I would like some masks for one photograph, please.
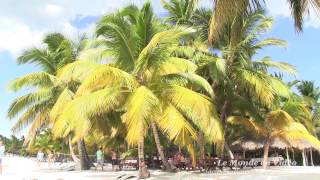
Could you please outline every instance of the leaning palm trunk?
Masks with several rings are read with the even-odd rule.
[[[68,140],[69,150],[72,158],[75,163],[76,161],[76,163],[80,161],[79,158],[77,158],[74,152],[74,150],[72,144],[71,136],[68,136]]]
[[[292,153],[293,161],[295,161],[295,156],[294,149],[292,149]]]
[[[85,143],[83,139],[82,139],[78,141],[78,147],[80,159],[80,162],[81,170],[89,170],[92,165],[92,163],[89,158],[86,150]]]
[[[164,154],[163,149],[161,145],[159,135],[157,130],[156,125],[153,121],[151,124],[151,126],[152,128],[155,141],[158,152],[163,164],[163,170],[168,171],[172,171],[173,168],[171,166],[168,162]]]
[[[303,166],[307,166],[306,157],[305,149],[303,149],[301,153],[302,153]]]
[[[224,146],[225,148],[225,149],[227,152],[230,158],[230,159],[234,159],[234,157],[233,153],[230,148],[228,144],[227,143],[226,141]]]
[[[263,160],[262,164],[264,169],[266,169],[268,166],[268,158],[270,143],[270,138],[268,137],[264,144],[264,148],[262,149],[264,149]]]
[[[141,133],[138,145],[138,150],[139,166],[139,170],[138,175],[139,179],[145,179],[151,176],[150,175],[150,174],[145,164],[144,155],[144,139],[143,132],[141,132]]]
[[[314,166],[313,158],[313,154],[312,149],[311,147],[309,152],[310,154],[310,165],[313,166]]]
[[[205,157],[205,153],[204,155],[205,149],[204,140],[204,136],[202,132],[199,133],[198,141],[200,149],[200,156],[203,160]]]
[[[287,147],[286,148],[286,155],[288,166],[290,166],[291,162],[290,164],[290,160],[289,151]]]
[[[224,147],[228,154],[230,158],[230,159],[234,159],[234,157],[233,153],[230,148],[226,140],[226,136],[225,133],[227,128],[227,124],[226,121],[228,116],[229,102],[227,101],[225,101],[223,106],[222,108],[221,115],[221,119],[224,129],[224,138],[225,140]]]

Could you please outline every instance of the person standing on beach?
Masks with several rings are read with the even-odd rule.
[[[113,149],[112,151],[112,171],[115,171],[116,170],[117,160],[117,156],[115,151]]]
[[[100,164],[102,171],[103,171],[104,160],[104,156],[101,146],[96,153],[97,164],[96,168],[97,166],[97,169]]]
[[[54,159],[54,155],[52,151],[50,150],[49,149],[48,158],[48,165],[49,167],[52,163],[53,165]]]
[[[44,156],[44,154],[40,149],[37,154],[37,165],[40,166],[40,163],[43,162]]]
[[[5,147],[3,143],[2,142],[1,140],[0,143],[0,175],[2,175],[2,165],[3,161],[2,163],[2,158],[4,155],[5,151]]]

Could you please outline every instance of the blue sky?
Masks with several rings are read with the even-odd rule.
[[[131,2],[142,4],[144,0],[134,0],[129,2],[128,0],[93,0],[89,1],[83,0],[47,0],[43,1],[35,0],[22,1],[16,0],[0,0],[0,73],[0,134],[8,136],[11,134],[10,130],[14,122],[7,119],[6,113],[9,105],[15,97],[22,95],[26,91],[18,93],[11,92],[6,89],[9,81],[25,74],[38,70],[38,68],[32,65],[28,65],[18,66],[15,61],[16,57],[26,48],[40,45],[40,41],[44,34],[54,31],[59,31],[72,38],[84,32],[92,32],[96,20],[104,13],[110,12]],[[267,5],[269,14],[275,17],[274,29],[266,36],[281,38],[288,42],[288,48],[268,48],[260,52],[259,56],[271,56],[274,60],[287,62],[295,66],[299,72],[298,79],[314,80],[320,86],[319,70],[320,64],[318,53],[320,38],[320,21],[311,10],[310,17],[306,18],[304,32],[299,34],[295,32],[288,7],[285,0],[269,0]],[[158,14],[163,14],[164,10],[161,7],[160,0],[152,0],[153,6]],[[202,4],[208,4],[206,0],[203,0]]]

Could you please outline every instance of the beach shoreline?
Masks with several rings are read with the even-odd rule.
[[[124,179],[129,177],[135,178],[137,171],[124,171],[112,172],[110,168],[107,167],[105,171],[96,170],[82,171],[75,170],[73,171],[61,170],[62,166],[57,163],[49,167],[48,167],[47,163],[42,163],[39,168],[34,160],[22,157],[6,157],[3,159],[4,165],[4,169],[3,174],[0,179],[3,180],[75,180],[93,180]],[[248,180],[246,179],[255,180],[287,180],[291,179],[296,180],[306,179],[311,180],[316,180],[320,179],[320,167],[287,166],[282,167],[271,167],[266,170],[259,168],[243,170],[244,171],[223,171],[225,172],[218,171],[211,173],[188,172],[168,173],[157,170],[150,170],[151,174],[151,179],[159,180],[178,179],[196,179],[233,180]]]

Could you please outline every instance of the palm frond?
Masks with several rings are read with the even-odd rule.
[[[132,145],[138,144],[141,133],[145,135],[146,129],[150,120],[155,115],[159,114],[161,111],[160,106],[160,102],[154,93],[144,86],[140,86],[139,88],[135,89],[133,93],[130,95],[125,104],[125,114],[123,114],[122,118],[127,127],[128,131],[126,138],[128,143]]]
[[[214,104],[210,101],[208,97],[180,86],[175,85],[171,85],[166,88],[164,93],[164,97],[185,116],[189,119],[195,124],[204,132],[205,136],[213,142],[223,141],[223,131],[218,117],[217,116],[217,112]]]
[[[45,72],[34,72],[36,73],[31,73],[24,76],[16,79],[11,82],[8,86],[9,89],[15,91],[17,91],[25,87],[48,87],[52,86],[57,82],[57,78],[54,76]]]
[[[90,92],[106,87],[111,87],[116,86],[125,88],[129,89],[133,89],[135,87],[139,84],[136,80],[135,77],[128,73],[118,68],[110,66],[111,65],[101,65],[101,66],[97,68],[89,75],[86,78],[80,86],[75,94],[80,95],[89,92]]]
[[[74,99],[68,103],[65,107],[65,109],[56,120],[56,124],[61,125],[53,127],[53,133],[57,136],[62,136],[67,133],[65,133],[65,125],[67,124],[68,131],[73,130],[75,135],[75,139],[79,139],[84,137],[89,131],[92,125],[90,119],[96,116],[109,112],[118,108],[125,98],[122,90],[116,87],[111,88],[107,88],[85,95],[79,97]]]
[[[43,102],[51,99],[52,97],[52,93],[53,93],[51,88],[47,89],[41,89],[38,91],[34,93],[30,93],[17,98],[13,101],[8,110],[8,117],[11,119],[18,115],[18,114],[24,110],[29,108],[37,104],[41,104]]]

